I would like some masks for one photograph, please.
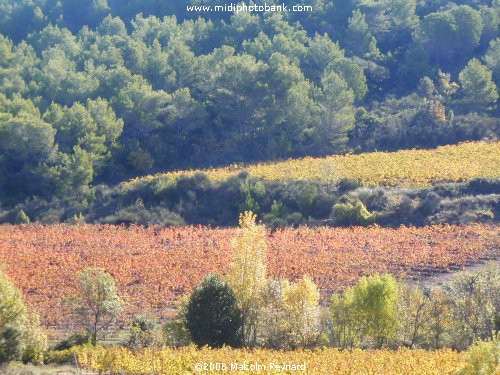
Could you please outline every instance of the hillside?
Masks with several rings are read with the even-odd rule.
[[[270,227],[296,226],[302,224],[340,226],[377,224],[385,226],[442,224],[497,223],[500,216],[500,142],[470,142],[427,150],[404,150],[390,153],[379,152],[321,158],[290,159],[286,161],[247,165],[235,165],[225,168],[206,170],[188,170],[152,175],[128,181],[112,187],[103,184],[95,187],[86,194],[50,201],[28,200],[0,213],[0,222],[14,223],[19,212],[24,212],[30,220],[49,224],[61,222],[73,223],[148,224],[174,225],[197,224],[220,226],[235,226],[240,212],[251,209]]]
[[[224,168],[203,170],[192,170],[172,172],[139,178],[124,183],[125,188],[130,188],[164,178],[170,180],[180,177],[190,177],[202,172],[210,181],[223,181],[236,176],[243,171],[248,172],[249,176],[271,181],[289,182],[298,181],[314,181],[322,183],[335,183],[342,179],[354,180],[363,186],[408,187],[420,187],[441,183],[464,182],[479,178],[500,178],[500,142],[471,142],[457,145],[442,146],[432,150],[405,150],[394,152],[375,152],[356,155],[342,155],[320,158],[291,159],[286,161],[243,166],[236,165]]]

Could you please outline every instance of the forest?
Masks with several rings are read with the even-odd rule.
[[[373,1],[369,0],[284,2],[313,5],[313,13],[187,13],[187,5],[208,3],[203,1],[101,1],[1,0],[0,7],[0,188],[1,220],[13,222],[16,214],[22,210],[34,221],[59,222],[72,220],[75,215],[89,222],[100,222],[115,211],[99,218],[91,215],[93,205],[102,205],[101,192],[134,177],[166,171],[215,167],[224,165],[313,156],[434,147],[466,141],[495,140],[498,135],[498,85],[500,81],[499,1]],[[220,223],[237,223],[237,214],[228,214]],[[242,203],[248,194],[240,186]]]

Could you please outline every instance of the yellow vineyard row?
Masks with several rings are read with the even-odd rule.
[[[124,183],[128,187],[133,187],[141,183],[146,183],[162,177],[173,179],[183,176],[192,176],[199,172],[204,172],[211,181],[223,181],[245,170],[252,176],[275,181],[315,181],[327,183],[333,183],[343,178],[355,180],[367,186],[387,186],[420,187],[436,183],[453,182],[464,182],[477,178],[500,178],[500,142],[468,142],[457,145],[444,146],[431,150],[405,150],[391,153],[387,152],[377,152],[354,155],[338,155],[321,158],[313,158],[309,157],[270,163],[265,163],[247,166],[237,165],[215,169],[178,171],[143,177]]]
[[[435,351],[400,349],[396,351],[383,350],[367,351],[360,350],[342,351],[335,349],[322,349],[313,351],[299,350],[286,352],[261,349],[251,351],[225,348],[221,349],[204,349],[198,350],[193,347],[180,349],[144,350],[136,353],[124,348],[97,348],[84,348],[77,354],[78,362],[82,368],[100,373],[141,374],[247,374],[347,374],[423,374],[428,375],[437,374],[442,375],[455,373],[465,367],[466,353],[459,353],[448,349]]]

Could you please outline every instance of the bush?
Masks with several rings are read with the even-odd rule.
[[[45,352],[48,350],[48,341],[47,336],[43,329],[41,329],[39,316],[34,313],[29,313],[27,317],[25,328],[23,333],[24,345],[25,346],[22,358],[24,363],[43,364]]]
[[[485,375],[492,375],[500,373],[500,340],[497,335],[497,338],[489,341],[478,341],[468,349],[468,355],[466,367],[459,373],[463,375],[474,375],[478,374]]]
[[[71,348],[63,350],[57,351],[51,351],[47,353],[45,361],[48,364],[64,365],[69,364],[75,364],[76,354],[81,351],[81,349],[91,345],[89,344],[85,345],[77,346],[72,346]]]
[[[114,215],[108,216],[102,220],[103,223],[114,224],[128,224],[133,223],[141,225],[148,225],[155,224],[167,226],[180,226],[185,224],[185,223],[181,216],[178,214],[161,207],[157,207],[149,209],[135,205],[130,206],[120,210]]]
[[[54,348],[55,351],[62,351],[70,349],[77,346],[81,346],[83,345],[90,344],[92,340],[90,335],[87,333],[75,333],[58,343]]]
[[[17,225],[26,224],[30,224],[30,220],[27,214],[22,210],[20,210],[16,216],[15,219],[15,224]]]
[[[354,204],[349,202],[345,203],[337,203],[333,208],[333,219],[336,224],[349,226],[358,225],[364,226],[370,224],[373,218],[371,213],[367,209],[365,205],[358,199]]]
[[[318,190],[316,186],[310,185],[304,185],[299,192],[297,199],[297,203],[303,216],[305,216],[311,213],[311,210],[318,196]]]
[[[187,346],[191,344],[189,332],[184,322],[179,320],[174,320],[164,325],[163,330],[166,345],[172,347],[176,347]]]
[[[191,344],[189,332],[186,326],[186,319],[185,319],[190,298],[190,297],[186,295],[180,299],[177,304],[178,306],[178,311],[174,319],[163,326],[163,332],[164,340],[166,345],[172,347],[176,347],[187,346]]]
[[[150,347],[154,345],[159,343],[158,326],[157,322],[155,318],[149,315],[139,315],[133,319],[132,324],[131,322],[129,341],[128,339],[127,347],[134,349],[138,349]]]
[[[0,333],[0,363],[4,363],[21,359],[22,351],[23,350],[22,343],[22,331],[18,327],[14,326],[7,325],[3,327]]]
[[[207,345],[216,348],[225,345],[236,347],[241,345],[242,341],[242,311],[238,308],[236,298],[234,293],[230,287],[216,276],[210,274],[203,282],[191,295],[187,308],[185,320],[191,337],[194,343],[200,347]]]

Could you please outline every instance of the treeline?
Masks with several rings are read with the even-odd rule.
[[[366,150],[432,146],[464,140],[491,139],[498,137],[499,28],[499,1],[381,1],[355,0],[343,2],[313,1],[315,12],[299,14],[185,14],[186,0],[170,4],[164,1],[20,1],[4,0],[0,2],[0,114],[0,199],[3,206],[12,206],[30,197],[47,200],[72,196],[81,200],[94,193],[89,188],[99,183],[114,183],[129,177],[161,170],[204,166],[305,155],[320,155]]]

